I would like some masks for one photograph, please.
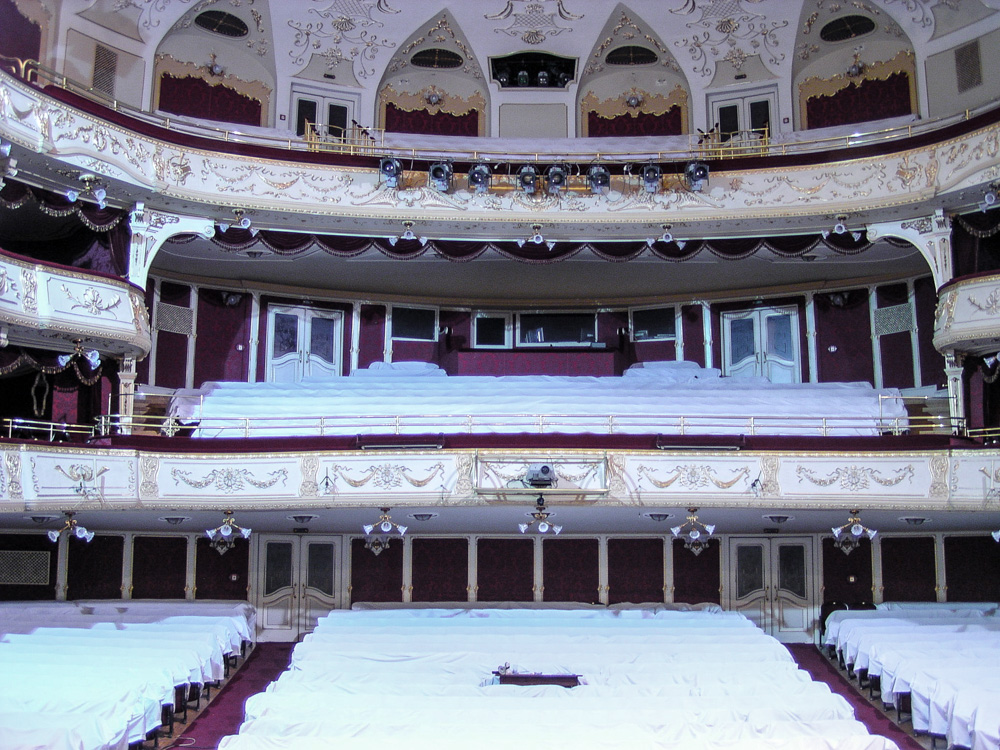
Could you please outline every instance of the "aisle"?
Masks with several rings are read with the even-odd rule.
[[[879,734],[895,742],[901,750],[925,750],[924,746],[913,737],[902,730],[884,714],[862,696],[846,676],[842,673],[811,644],[785,644],[799,666],[810,674],[815,681],[825,682],[833,692],[841,695],[854,707],[856,718],[865,724],[872,734]]]
[[[241,668],[234,674],[206,708],[193,720],[183,733],[167,740],[166,747],[182,747],[215,748],[222,737],[237,733],[244,716],[244,703],[249,696],[260,692],[283,671],[287,668],[294,643],[258,643]]]

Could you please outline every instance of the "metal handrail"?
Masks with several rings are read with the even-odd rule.
[[[96,426],[54,422],[41,420],[18,418],[2,418],[0,422],[0,432],[9,439],[42,439],[51,442],[58,442],[69,441],[75,438],[85,440],[93,438],[96,432]]]
[[[111,109],[160,127],[225,142],[254,144],[292,151],[316,150],[343,155],[374,154],[421,159],[450,158],[468,160],[552,162],[554,157],[550,151],[514,151],[505,147],[502,139],[481,139],[491,147],[480,149],[419,148],[385,144],[385,130],[354,124],[350,137],[345,140],[272,136],[185,122],[139,109],[94,89],[36,61],[0,56],[0,69],[35,85],[51,84],[87,98]],[[726,142],[689,133],[687,148],[644,152],[641,160],[662,161],[681,161],[694,158],[715,159],[801,154],[841,149],[903,139],[968,120],[993,108],[986,106],[955,115],[869,131],[859,131],[810,139],[787,141],[776,140],[767,133],[749,142],[740,137]],[[572,160],[612,163],[634,163],[638,158],[634,151],[612,151],[596,149],[572,154]],[[605,146],[605,139],[592,139]],[[588,139],[578,139],[575,143],[585,143]]]

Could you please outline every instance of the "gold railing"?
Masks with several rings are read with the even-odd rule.
[[[96,428],[92,425],[70,424],[20,418],[2,418],[0,422],[0,433],[9,439],[42,440],[52,442],[84,441],[94,437]]]
[[[637,155],[634,149],[618,151],[595,148],[607,144],[606,139],[594,139],[594,151],[582,150],[555,156],[549,143],[537,150],[513,151],[505,147],[503,139],[482,139],[487,147],[480,149],[421,148],[387,144],[385,130],[353,124],[342,138],[323,135],[279,137],[180,121],[167,115],[157,115],[126,104],[35,61],[0,56],[0,70],[39,86],[54,85],[94,101],[113,110],[166,129],[226,142],[253,144],[288,150],[308,150],[350,155],[372,154],[423,159],[456,159],[476,161],[536,161],[546,163],[557,161],[599,161],[607,163],[634,163],[638,161],[676,161],[803,154],[829,151],[901,140],[968,120],[995,107],[964,111],[960,114],[888,128],[865,131],[853,129],[843,134],[789,141],[776,140],[767,132],[750,131],[735,134],[725,141],[715,135],[689,134],[685,147],[647,152]],[[575,144],[587,143],[590,139],[574,139]],[[678,137],[663,138],[676,143]]]

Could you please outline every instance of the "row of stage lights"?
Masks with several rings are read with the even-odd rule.
[[[573,172],[569,164],[557,163],[545,167],[533,164],[524,164],[514,174],[516,188],[527,195],[533,195],[543,190],[553,195],[568,189]],[[453,166],[449,161],[431,163],[427,172],[428,185],[439,192],[447,192],[452,188],[455,176]],[[490,191],[493,179],[493,170],[486,162],[477,162],[467,172],[467,184],[470,191],[477,194],[483,194]],[[593,195],[606,195],[611,189],[611,172],[605,165],[593,164],[585,172],[586,186]],[[691,161],[686,164],[683,173],[684,182],[689,190],[696,192],[702,191],[709,178],[709,166],[703,162]],[[395,189],[400,187],[404,171],[401,161],[394,157],[385,157],[380,160],[379,170],[381,179],[388,188]],[[661,168],[653,163],[646,163],[638,171],[638,178],[644,191],[653,195],[661,190],[663,174]],[[630,168],[626,168],[626,173],[631,174]]]

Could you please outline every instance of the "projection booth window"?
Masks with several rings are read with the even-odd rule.
[[[432,308],[419,308],[399,307],[393,306],[392,311],[391,326],[392,338],[398,340],[437,341],[438,317],[437,310]]]
[[[519,313],[518,318],[518,344],[525,346],[570,346],[584,344],[588,345],[596,342],[596,313]]]

